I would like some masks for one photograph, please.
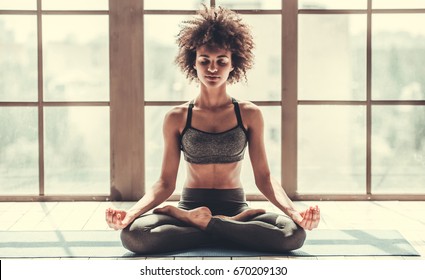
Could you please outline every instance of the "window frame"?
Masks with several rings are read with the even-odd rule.
[[[402,106],[406,105],[421,106],[425,106],[425,100],[373,100],[372,95],[372,16],[375,14],[398,14],[421,13],[425,13],[425,9],[376,9],[372,8],[372,0],[367,0],[367,5],[366,9],[328,9],[324,10],[312,9],[298,9],[298,14],[327,15],[336,14],[334,15],[347,14],[364,14],[367,18],[366,43],[366,100],[360,101],[347,101],[317,100],[298,100],[298,105],[308,105],[312,106],[319,105],[327,105],[336,106],[340,105],[363,106],[366,108],[366,170],[365,194],[301,194],[296,192],[294,199],[303,200],[395,200],[416,200],[421,201],[425,200],[425,193],[413,194],[373,194],[372,185],[372,111],[374,106],[385,105],[385,106],[396,105]]]
[[[29,106],[38,108],[39,172],[39,196],[0,196],[0,201],[38,201],[111,200],[118,201],[139,199],[150,186],[145,186],[145,108],[149,106],[171,106],[180,104],[186,101],[146,101],[144,91],[144,71],[144,15],[186,15],[195,14],[196,10],[144,10],[144,0],[109,0],[109,11],[65,11],[41,10],[42,0],[37,0],[37,10],[0,10],[0,14],[37,15],[38,102],[0,102],[0,107],[14,106],[18,107]],[[371,160],[372,110],[375,105],[402,105],[425,106],[425,100],[373,100],[371,95],[372,43],[372,14],[388,13],[425,13],[425,9],[372,9],[372,0],[367,0],[367,8],[352,10],[324,10],[298,9],[298,0],[282,0],[282,9],[274,10],[235,10],[242,14],[274,14],[281,15],[281,51],[281,101],[252,101],[259,106],[281,106],[281,172],[282,184],[290,197],[295,200],[425,200],[425,193],[417,194],[373,194],[371,183]],[[319,105],[339,105],[362,106],[366,107],[366,178],[364,194],[298,194],[297,187],[298,106],[304,105],[314,106]],[[299,14],[365,14],[367,18],[366,53],[366,101],[299,100],[297,92],[298,88],[298,18]],[[103,196],[89,195],[59,195],[50,196],[44,194],[44,108],[50,106],[110,106],[110,175],[110,195]],[[109,15],[110,102],[43,102],[43,69],[42,16],[47,14],[63,15],[74,14],[94,14]],[[261,194],[247,194],[248,200],[265,200]],[[179,200],[179,194],[171,195],[171,200]],[[210,5],[215,7],[215,0],[209,0]],[[122,131],[122,127],[132,127]]]
[[[44,130],[44,109],[47,107],[110,107],[111,101],[83,101],[79,102],[65,101],[44,101],[43,68],[42,20],[44,15],[108,15],[110,11],[104,10],[42,10],[42,0],[36,0],[36,10],[0,10],[0,15],[31,15],[36,16],[37,26],[37,93],[38,91],[37,101],[31,102],[0,102],[0,107],[36,107],[38,111],[38,162],[39,175],[38,184],[38,195],[0,195],[0,201],[48,201],[101,200],[107,200],[111,197],[108,195],[45,195],[45,168],[44,151],[45,147]]]

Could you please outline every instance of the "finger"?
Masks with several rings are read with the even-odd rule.
[[[310,211],[311,215],[311,219],[309,221],[309,229],[311,230],[315,228],[316,217],[316,213],[315,208],[312,207]]]
[[[318,214],[318,222],[320,222],[321,218],[321,214],[319,209]]]
[[[313,228],[317,228],[320,221],[320,211],[316,205],[316,208],[314,210],[314,214],[312,226]]]
[[[312,221],[311,219],[311,223],[310,226],[311,230],[317,227],[318,225],[318,221],[315,217]]]
[[[313,207],[312,209],[311,206],[308,210],[308,215],[307,216],[308,220],[312,220],[314,215]]]
[[[305,210],[303,217],[304,218],[300,221],[299,225],[303,228],[307,230],[308,228],[307,224],[308,220],[309,210],[310,209]]]
[[[106,212],[106,221],[108,224],[109,226],[112,222],[112,219],[113,213],[112,209],[108,209]]]
[[[320,215],[318,210],[317,209],[316,207],[313,211],[313,221],[317,221],[318,220]]]
[[[114,221],[114,225],[119,225],[121,220],[120,217],[122,216],[118,213],[117,212],[114,216],[114,220],[112,221]]]
[[[114,224],[115,224],[116,220],[116,211],[113,211],[111,217],[111,223]]]
[[[308,218],[306,221],[306,226],[308,230],[312,230],[313,228],[314,214],[312,208],[310,208]]]
[[[316,215],[317,213],[317,218],[321,219],[320,218],[320,209],[316,204],[315,211]]]
[[[117,220],[119,227],[119,229],[122,229],[124,226],[124,220],[125,216],[124,218],[121,214],[118,214]]]
[[[114,224],[114,229],[117,230],[121,229],[121,226],[119,221],[116,221]]]

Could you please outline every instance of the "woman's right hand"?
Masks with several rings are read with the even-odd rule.
[[[120,210],[112,208],[107,208],[106,211],[105,215],[106,221],[109,227],[118,230],[122,229],[126,227],[131,223],[131,219],[127,212],[123,210]]]

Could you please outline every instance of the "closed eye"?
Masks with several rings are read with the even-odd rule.
[[[228,61],[224,60],[219,60],[217,63],[220,65],[224,66],[227,65]]]

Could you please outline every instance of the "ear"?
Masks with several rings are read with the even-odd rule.
[[[197,70],[196,65],[193,65],[193,67],[196,71]]]

